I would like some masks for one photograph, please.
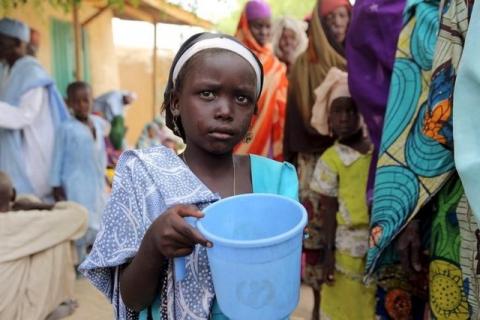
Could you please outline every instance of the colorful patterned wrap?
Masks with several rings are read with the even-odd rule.
[[[452,119],[454,82],[465,39],[472,2],[467,0],[446,0],[441,12],[440,30],[437,37],[439,22],[437,2],[419,1],[409,1],[404,14],[405,24],[400,36],[387,109],[375,185],[375,191],[372,216],[368,268],[369,275],[376,271],[377,275],[389,273],[391,278],[396,266],[389,266],[392,241],[433,197],[436,205],[426,218],[433,223],[427,238],[430,242],[429,283],[431,315],[433,319],[476,319],[479,315],[478,310],[479,290],[477,269],[478,239],[479,232],[455,171],[453,156]],[[415,288],[407,288],[406,292]]]
[[[396,59],[394,66],[378,164],[377,168],[371,225],[371,246],[368,254],[367,265],[370,274],[376,269],[382,252],[389,246],[394,238],[418,212],[433,194],[437,192],[453,171],[453,155],[435,140],[424,135],[423,120],[428,107],[427,102],[433,55],[436,43],[436,37],[439,25],[438,2],[419,1],[408,1],[404,14],[404,26],[400,34]]]

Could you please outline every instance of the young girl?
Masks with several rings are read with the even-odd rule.
[[[252,53],[235,39],[225,35],[202,33],[189,38],[179,50],[172,64],[169,81],[164,96],[167,125],[180,135],[188,146],[181,156],[162,146],[148,149],[125,152],[119,161],[111,198],[104,214],[103,224],[90,255],[81,267],[82,272],[113,302],[117,319],[220,319],[224,318],[217,306],[205,248],[216,245],[207,241],[199,232],[184,221],[183,217],[203,218],[201,210],[211,203],[225,197],[252,192],[274,193],[296,198],[298,185],[295,170],[291,165],[256,156],[232,156],[232,150],[245,136],[252,120],[263,83],[262,65]],[[182,281],[176,281],[171,258],[186,256],[186,276]]]
[[[317,100],[313,108],[311,125],[324,135],[332,135],[337,138],[336,143],[325,151],[317,162],[310,186],[320,197],[320,216],[324,223],[326,235],[326,251],[324,263],[324,281],[327,285],[322,286],[321,294],[322,298],[320,307],[321,319],[345,320],[350,319],[374,319],[375,303],[375,285],[365,286],[362,282],[365,266],[365,259],[368,246],[368,233],[369,217],[365,194],[372,147],[370,140],[362,128],[360,115],[348,91],[347,74],[333,67],[321,85],[316,90]]]

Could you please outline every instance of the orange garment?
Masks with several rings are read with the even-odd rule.
[[[252,130],[251,128],[252,140],[249,142],[241,142],[235,149],[235,154],[255,154],[272,158],[281,161],[283,160],[283,136],[285,120],[286,98],[288,82],[286,74],[286,68],[275,56],[270,46],[260,46],[251,34],[245,10],[244,10],[240,19],[235,36],[257,56],[263,65],[264,75],[263,89],[258,104],[258,110],[252,121]]]

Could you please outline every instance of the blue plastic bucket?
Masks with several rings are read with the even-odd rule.
[[[204,211],[205,217],[197,222],[198,230],[215,245],[207,250],[217,301],[222,312],[231,319],[249,319],[278,320],[287,318],[294,310],[298,304],[300,292],[300,276],[301,252],[304,228],[307,222],[307,213],[302,205],[286,197],[269,194],[246,194],[223,199],[207,207]]]

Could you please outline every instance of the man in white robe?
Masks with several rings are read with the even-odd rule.
[[[5,171],[11,178],[18,193],[33,194],[42,199],[48,199],[51,191],[48,181],[52,157],[55,131],[60,122],[68,119],[68,113],[62,98],[57,89],[52,79],[34,57],[27,56],[27,45],[30,40],[30,29],[26,25],[19,21],[3,17],[0,21],[0,151],[0,170]]]

